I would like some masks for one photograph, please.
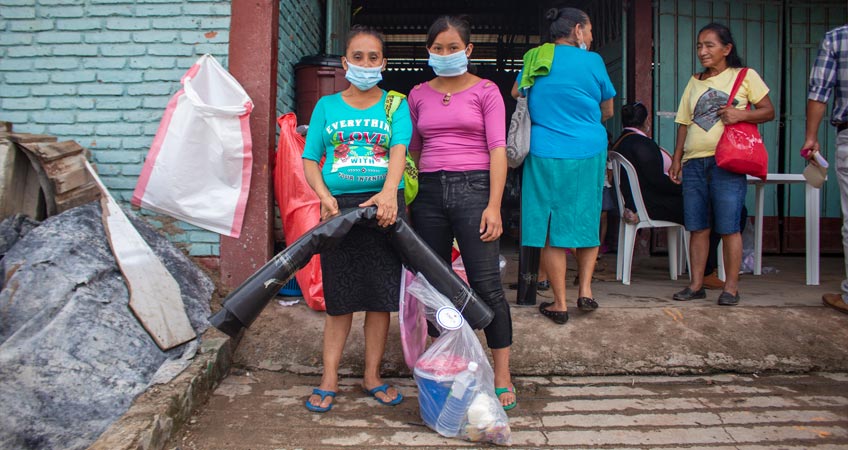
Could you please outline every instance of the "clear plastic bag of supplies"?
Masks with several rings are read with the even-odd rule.
[[[462,438],[476,442],[487,442],[499,445],[510,445],[511,433],[507,416],[495,395],[493,370],[476,335],[452,302],[442,295],[419,274],[407,288],[408,292],[420,302],[428,320],[438,328],[440,335],[416,362],[413,374],[419,389],[419,405],[422,418],[427,426],[445,436]]]

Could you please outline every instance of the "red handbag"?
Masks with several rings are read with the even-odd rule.
[[[716,148],[715,157],[717,166],[731,172],[753,176],[765,180],[767,175],[768,167],[768,154],[756,124],[748,122],[739,122],[734,124],[726,125]],[[742,68],[738,74],[727,102],[729,108],[749,68]]]

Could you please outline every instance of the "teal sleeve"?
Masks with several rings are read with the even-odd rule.
[[[394,113],[392,119],[392,133],[389,148],[399,144],[403,145],[408,148],[412,135],[412,123],[408,103],[406,99],[403,99],[397,110]]]
[[[325,150],[323,139],[323,131],[326,121],[324,107],[325,97],[319,100],[314,108],[308,128],[304,150],[302,158],[312,160],[318,162],[324,156]]]

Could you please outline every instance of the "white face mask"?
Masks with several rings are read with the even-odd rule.
[[[375,67],[368,68],[352,64],[348,62],[347,63],[348,68],[346,72],[345,77],[348,81],[358,89],[362,91],[366,91],[377,85],[382,79],[382,65]]]
[[[428,63],[433,69],[436,75],[439,76],[452,77],[461,75],[467,72],[468,60],[465,49],[459,51],[445,56],[430,53]]]

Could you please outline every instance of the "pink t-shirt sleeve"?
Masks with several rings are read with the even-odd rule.
[[[417,94],[418,90],[414,88],[408,95],[407,99],[410,111],[410,115],[413,126],[413,130],[411,140],[407,150],[420,152],[423,145],[422,137],[418,130],[417,123],[418,123],[419,99]]]
[[[486,82],[483,87],[483,91],[481,96],[482,108],[487,143],[489,152],[499,147],[505,147],[505,139],[506,133],[505,126],[505,107],[503,99],[498,88],[494,83]]]

